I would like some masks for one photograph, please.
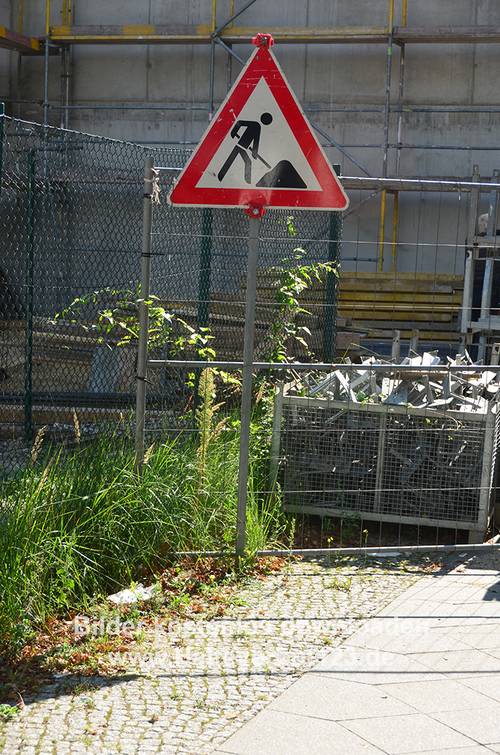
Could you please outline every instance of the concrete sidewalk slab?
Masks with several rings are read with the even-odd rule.
[[[420,682],[383,685],[376,687],[377,692],[400,700],[414,709],[422,713],[428,713],[466,710],[474,708],[495,708],[496,701],[479,691],[470,688],[453,680],[443,679],[433,681],[426,681]]]
[[[500,702],[500,674],[494,674],[496,675],[484,676],[478,676],[461,679],[461,684],[472,689],[479,691],[480,693]]]
[[[413,712],[412,708],[399,700],[387,694],[384,690],[364,684],[338,679],[330,679],[326,677],[318,685],[318,679],[313,675],[307,674],[294,684],[275,701],[269,708],[285,712],[337,721],[355,717],[363,710],[363,715],[376,716],[399,715]],[[478,694],[468,689],[469,696],[473,697]]]
[[[423,752],[432,748],[438,743],[444,749],[455,749],[476,744],[472,740],[449,727],[422,714],[413,714],[401,716],[389,716],[378,718],[360,718],[342,723],[347,729],[379,747],[382,751],[391,754]]]
[[[422,628],[417,622],[409,623],[398,622],[393,618],[382,619],[378,624],[370,623],[344,642],[345,647],[359,647],[396,653],[405,653],[408,646],[408,635],[411,635],[412,649],[415,653],[420,652],[424,653],[429,651],[440,652],[472,649],[466,636],[458,636],[453,634],[449,627],[430,627],[423,633]],[[495,641],[491,638],[483,638],[483,643],[492,642],[496,646],[498,642],[498,635],[495,635]]]
[[[492,622],[490,623],[476,626],[472,635],[468,627],[456,627],[448,630],[448,638],[451,640],[458,640],[458,645],[455,649],[460,649],[461,644],[466,644],[468,647],[487,650],[497,648],[499,643],[500,629],[496,623]],[[433,650],[442,650],[446,648],[436,647]]]
[[[341,646],[315,666],[312,673],[327,675],[331,678],[357,682],[365,684],[381,684],[390,682],[413,681],[420,681],[439,678],[438,674],[433,672],[425,665],[410,656],[402,654],[348,646]]]
[[[247,755],[301,755],[305,753],[335,753],[382,752],[392,755],[423,753],[427,755],[476,755],[500,751],[500,551],[491,551],[465,558],[447,572],[440,572],[420,580],[368,621],[344,643],[330,653],[220,747],[220,752]],[[355,738],[346,741],[345,734]]]
[[[433,718],[482,744],[500,742],[500,704],[496,703],[492,706],[477,707],[467,710],[442,712],[432,713]]]
[[[441,652],[414,653],[405,656],[413,659],[422,665],[435,672],[442,672],[453,676],[453,678],[470,676],[474,676],[478,674],[487,675],[491,673],[500,673],[500,659],[496,657],[491,651],[485,651],[473,649]]]
[[[234,735],[230,739],[219,752],[235,755],[289,755],[293,753],[297,755],[379,755],[384,752],[332,721],[280,712],[275,710],[266,709],[261,712]]]

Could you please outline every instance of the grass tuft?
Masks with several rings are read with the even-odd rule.
[[[205,439],[202,458],[197,440],[178,438],[150,447],[142,476],[136,474],[132,449],[124,440],[104,438],[89,446],[78,445],[72,452],[46,452],[47,461],[42,463],[39,449],[36,463],[2,485],[0,503],[0,654],[14,658],[35,631],[51,617],[83,610],[97,599],[156,572],[164,566],[167,555],[175,551],[233,549],[237,506],[238,432],[234,422],[229,429],[219,422],[214,437]],[[275,544],[285,537],[285,523],[278,497],[258,498],[254,491],[264,489],[264,466],[259,458],[251,465],[248,516],[248,552]]]

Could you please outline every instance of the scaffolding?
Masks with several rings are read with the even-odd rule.
[[[17,32],[0,27],[0,47],[16,50],[22,55],[44,55],[44,89],[41,104],[44,124],[48,124],[50,109],[61,112],[59,126],[68,128],[72,110],[206,110],[208,120],[214,111],[215,71],[215,51],[218,46],[224,49],[230,59],[243,62],[233,46],[249,43],[259,28],[238,25],[246,11],[261,0],[248,0],[236,11],[235,0],[230,0],[228,17],[221,21],[217,0],[209,0],[206,23],[195,25],[168,25],[138,24],[87,26],[74,25],[74,0],[61,0],[61,25],[51,25],[54,0],[45,0],[45,33],[37,38],[23,36],[24,1],[20,0]],[[316,127],[325,144],[335,147],[364,174],[369,173],[347,150],[348,146],[381,149],[381,176],[387,179],[390,155],[394,155],[394,179],[400,176],[402,150],[410,149],[474,149],[469,145],[412,144],[404,141],[404,114],[427,112],[500,112],[500,106],[413,106],[404,102],[406,45],[411,44],[500,43],[500,26],[412,26],[408,24],[408,0],[387,0],[387,22],[384,26],[331,28],[299,27],[265,29],[281,44],[364,44],[385,46],[386,54],[384,101],[381,106],[331,106],[320,109],[324,112],[379,112],[383,119],[383,138],[380,144],[341,145],[322,129]],[[208,100],[206,105],[130,103],[114,104],[72,104],[70,96],[71,58],[74,45],[209,45]],[[378,270],[396,269],[399,220],[399,186],[393,182],[380,189],[378,237]],[[61,83],[59,104],[49,100],[49,61],[52,53],[61,57]],[[396,141],[390,142],[391,117],[394,113]],[[318,109],[309,108],[308,115],[313,118]],[[386,261],[384,251],[390,246],[390,259]],[[491,145],[491,151],[500,149],[499,145]],[[394,103],[391,93],[394,89],[397,93]],[[394,55],[395,48],[399,50],[399,56]]]

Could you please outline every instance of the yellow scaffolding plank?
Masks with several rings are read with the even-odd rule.
[[[105,44],[110,43],[133,44],[206,44],[211,42],[212,24],[193,26],[130,25],[81,26],[51,26],[50,37],[53,42],[72,44]],[[325,28],[303,27],[280,27],[266,30],[280,43],[297,43],[320,44],[331,43],[350,44],[381,43],[386,44],[388,31],[386,27],[347,27]],[[420,27],[394,26],[393,31],[393,38],[396,43],[417,43],[500,42],[500,26],[456,26]],[[252,38],[259,29],[255,27],[241,27],[233,26],[224,30],[220,37],[228,44],[250,43]]]
[[[4,26],[0,26],[0,47],[6,49],[17,51],[24,54],[33,55],[38,55],[42,54],[43,49],[41,41],[36,38],[26,36],[20,33],[11,30]]]
[[[111,43],[134,44],[202,44],[210,42],[211,36],[210,24],[194,26],[171,26],[139,25],[128,24],[119,26],[81,26],[77,27],[63,26],[52,26],[50,32],[51,41],[70,44],[107,44]]]
[[[438,306],[448,306],[454,304],[460,305],[462,300],[462,294],[459,290],[455,293],[435,293],[431,292],[425,293],[365,291],[353,290],[345,290],[341,285],[340,290],[340,301],[345,302],[357,302],[376,305],[382,302],[391,304],[395,306],[401,306],[404,304],[409,304],[415,306],[427,305],[431,308]]]

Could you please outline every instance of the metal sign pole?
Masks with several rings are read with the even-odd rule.
[[[240,433],[237,519],[236,548],[236,554],[237,558],[244,556],[246,545],[246,529],[248,489],[249,455],[251,415],[252,403],[252,383],[254,348],[254,331],[256,299],[256,283],[260,225],[262,212],[261,208],[250,208],[246,296],[243,358]]]
[[[136,398],[135,466],[137,471],[141,472],[144,458],[144,440],[147,367],[149,316],[147,301],[150,295],[151,247],[152,217],[153,171],[153,158],[147,158],[145,166],[144,185],[142,246],[141,263],[141,288],[139,306],[139,333],[136,377],[137,381]]]

